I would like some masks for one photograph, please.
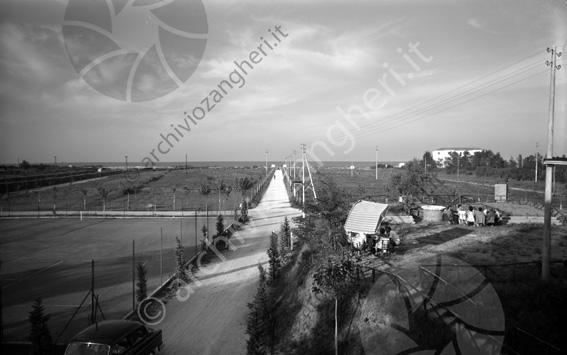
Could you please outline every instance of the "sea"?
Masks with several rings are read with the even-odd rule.
[[[209,168],[213,167],[222,168],[263,167],[266,165],[266,161],[188,161],[187,163],[183,161],[181,162],[160,162],[156,163],[156,168],[183,168],[187,165],[188,168]],[[144,168],[138,162],[125,164],[125,162],[70,162],[68,163],[61,163],[61,165],[80,166],[94,166],[112,169],[137,168]],[[356,169],[367,168],[375,168],[376,161],[323,161],[322,168],[330,168],[347,169],[353,165]],[[397,167],[400,161],[377,161],[381,165],[389,165]],[[280,161],[268,161],[268,165],[282,166],[285,162]],[[308,162],[312,167],[319,167],[316,162]],[[297,162],[295,166],[301,166],[301,162]]]

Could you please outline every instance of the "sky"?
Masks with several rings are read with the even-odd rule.
[[[299,159],[303,142],[310,161],[398,161],[406,161],[440,147],[478,147],[500,153],[505,158],[547,152],[550,97],[550,46],[565,54],[557,59],[555,90],[554,156],[567,153],[567,0],[455,0],[281,1],[175,0],[0,0],[0,164],[14,164],[25,159],[31,163],[72,162],[122,162],[141,165],[163,162],[195,161],[265,161],[281,162],[295,150]]]

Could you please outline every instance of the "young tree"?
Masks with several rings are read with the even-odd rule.
[[[205,196],[210,194],[212,191],[212,190],[209,184],[205,182],[203,183],[202,183],[198,190],[199,190],[200,193]]]
[[[136,284],[137,286],[136,296],[138,303],[142,302],[143,300],[147,298],[147,278],[146,276],[147,272],[146,267],[144,263],[139,262],[136,267],[137,271],[138,280]]]
[[[44,308],[42,304],[42,298],[37,298],[34,303],[28,317],[31,326],[29,338],[32,344],[32,355],[46,355],[51,354],[52,342],[52,338],[47,323],[51,316],[44,313]]]
[[[266,272],[261,265],[258,265],[259,273],[259,282],[257,292],[253,301],[247,304],[250,311],[247,322],[246,332],[249,336],[247,343],[247,355],[263,355],[267,354],[267,333],[270,323],[269,319],[270,317],[267,288]]]
[[[271,233],[270,240],[270,247],[267,251],[269,258],[269,270],[270,282],[274,282],[278,279],[280,275],[281,263],[281,259],[280,254],[278,248],[278,235],[274,233]]]
[[[187,283],[189,279],[185,272],[186,268],[186,263],[184,255],[184,247],[179,237],[176,237],[176,241],[177,245],[175,249],[176,267],[177,278]]]
[[[286,216],[283,223],[280,228],[280,250],[282,251],[288,248],[290,248],[291,240],[291,229],[287,216]]]
[[[344,259],[333,262],[330,262],[326,265],[319,268],[314,275],[314,285],[311,292],[318,293],[325,293],[334,298],[335,302],[335,354],[338,355],[338,302],[340,298],[348,294],[354,290],[353,284],[355,279],[354,274],[354,265],[349,259]]]
[[[201,229],[203,236],[201,244],[201,249],[202,251],[206,251],[207,247],[208,235],[208,229],[204,224],[203,227]]]
[[[245,199],[242,199],[241,206],[241,215],[239,218],[239,222],[244,223],[248,222],[249,219],[248,214],[248,201],[247,203]]]
[[[247,194],[248,191],[254,187],[255,183],[256,182],[252,180],[247,177],[244,178],[236,179],[236,183],[237,189],[241,192],[241,196],[244,198]]]
[[[217,217],[216,227],[217,235],[218,236],[223,236],[225,231],[224,220],[222,215],[220,213]]]
[[[102,198],[103,206],[103,212],[105,212],[106,202],[106,200],[110,192],[109,190],[102,186],[98,186],[100,187],[97,187],[97,191],[101,197]]]

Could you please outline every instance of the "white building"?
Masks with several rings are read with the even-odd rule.
[[[445,159],[450,157],[449,152],[455,152],[462,156],[466,152],[473,156],[477,152],[481,152],[485,149],[480,148],[470,147],[450,147],[448,148],[439,148],[432,151],[432,158],[437,162],[438,166],[443,167],[445,166]]]

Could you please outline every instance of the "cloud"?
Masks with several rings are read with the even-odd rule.
[[[489,28],[488,23],[484,20],[482,20],[478,18],[471,18],[467,20],[467,25],[477,30],[485,32],[494,34],[496,32]]]

